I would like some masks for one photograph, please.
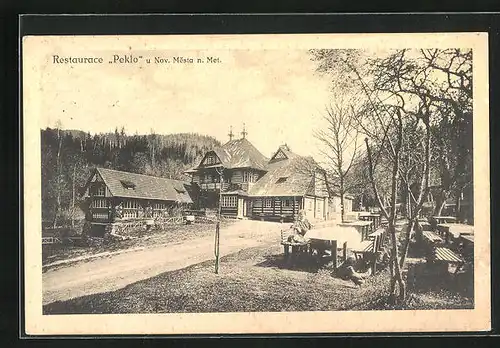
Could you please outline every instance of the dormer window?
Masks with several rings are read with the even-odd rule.
[[[127,180],[120,180],[121,183],[123,187],[129,190],[134,190],[136,186],[135,183],[132,182]]]
[[[282,183],[286,182],[286,181],[288,177],[281,177],[275,182],[278,183]]]

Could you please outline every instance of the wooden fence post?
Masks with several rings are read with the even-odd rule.
[[[331,253],[333,261],[333,264],[334,270],[337,270],[337,242],[336,240],[332,240],[331,243]]]
[[[380,236],[376,235],[375,238],[373,248],[372,272],[373,276],[376,272],[376,265],[377,259],[378,247],[380,239]]]
[[[347,257],[347,242],[344,242],[343,245],[343,251],[342,258],[344,262],[346,261]]]

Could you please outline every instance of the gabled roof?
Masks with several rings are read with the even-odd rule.
[[[169,201],[174,201],[180,203],[193,203],[190,194],[191,184],[183,181],[145,175],[102,168],[96,168],[86,185],[86,189],[96,172],[100,175],[112,196],[119,197],[145,199]]]
[[[315,169],[319,169],[319,167],[312,157],[306,157],[300,156],[292,152],[287,148],[280,148],[269,162],[267,166],[268,172],[262,177],[249,189],[249,196],[303,196],[310,193],[313,183]],[[276,158],[276,154],[280,154],[280,150],[287,158]]]
[[[267,158],[258,150],[245,138],[242,138],[229,141],[224,145],[213,150],[220,160],[223,166],[228,169],[241,168],[250,168],[262,170],[265,170],[269,159]]]

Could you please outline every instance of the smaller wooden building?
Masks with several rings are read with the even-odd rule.
[[[84,187],[83,195],[86,199],[85,211],[86,219],[91,225],[92,234],[96,236],[104,235],[108,226],[117,223],[131,221],[145,221],[181,214],[183,210],[190,208],[193,202],[191,195],[191,184],[187,182],[103,168],[95,168]]]
[[[328,205],[329,191],[325,171],[310,157],[301,156],[292,152],[287,145],[281,145],[268,163],[266,174],[248,191],[251,216],[255,218],[287,220],[293,220],[300,210],[304,210],[308,218],[313,219],[325,220],[328,216]]]

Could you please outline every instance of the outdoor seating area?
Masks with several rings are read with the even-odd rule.
[[[376,271],[376,261],[378,253],[381,251],[387,239],[387,229],[381,226],[381,218],[379,214],[365,213],[356,215],[359,219],[349,221],[329,226],[319,226],[313,227],[305,233],[303,240],[293,238],[294,232],[292,227],[281,231],[281,243],[286,264],[292,266],[299,260],[323,267],[325,265],[331,266],[335,270],[342,266],[350,256],[359,264],[368,266],[373,275]]]
[[[455,267],[453,274],[461,272],[467,264],[473,265],[474,226],[458,223],[456,218],[448,216],[434,216],[429,218],[429,224],[433,226],[432,230],[424,230],[422,233],[422,240],[424,248],[427,253],[427,261],[431,264],[441,264],[443,271],[448,272],[450,265]]]

